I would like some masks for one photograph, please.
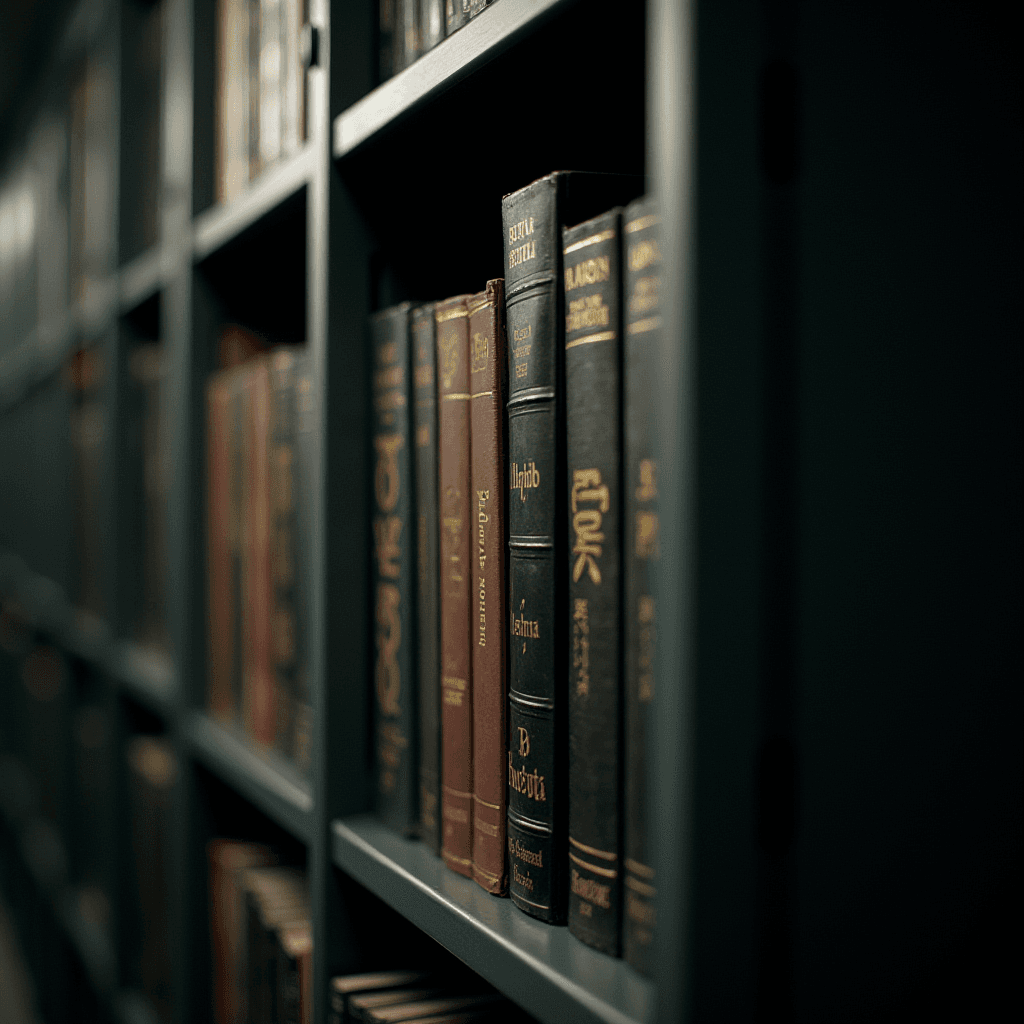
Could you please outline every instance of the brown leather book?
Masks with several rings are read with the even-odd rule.
[[[231,371],[225,371],[212,376],[207,385],[207,533],[208,629],[207,704],[210,716],[220,721],[230,721],[234,712],[233,687],[233,660],[237,655],[233,646],[235,610],[232,601],[232,556],[230,484],[230,427]]]
[[[248,732],[257,745],[268,748],[273,745],[276,732],[277,702],[271,648],[270,502],[269,469],[270,381],[266,357],[258,357],[245,367],[243,418],[242,595],[242,698],[243,718]]]
[[[506,844],[506,771],[504,763],[507,735],[506,614],[506,525],[504,494],[506,454],[505,409],[507,386],[504,280],[489,280],[486,289],[468,300],[469,323],[471,416],[471,633],[473,696],[473,878],[490,893],[501,894],[507,891]]]
[[[244,958],[245,909],[240,876],[243,870],[271,863],[272,856],[268,848],[262,845],[227,839],[215,839],[208,844],[211,940],[211,949],[214,968],[214,1024],[240,1024],[247,1019],[247,994]]]
[[[473,851],[472,670],[470,651],[470,599],[471,577],[470,552],[470,390],[467,295],[459,295],[436,305],[439,412],[439,483],[441,518],[442,766],[442,857],[451,869],[470,877]]]

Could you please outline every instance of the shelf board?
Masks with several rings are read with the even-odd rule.
[[[573,0],[502,0],[487,8],[464,27],[429,51],[408,67],[375,89],[337,116],[333,125],[333,156],[338,159],[352,152],[378,132],[412,111],[424,101],[441,93],[502,53],[521,35],[538,27],[546,17]]]
[[[147,250],[122,267],[119,274],[119,292],[120,312],[124,314],[130,312],[159,291],[163,283],[163,251],[161,246],[157,245]]]
[[[452,872],[421,843],[398,836],[371,816],[359,816],[332,823],[333,863],[427,933],[537,1019],[554,1023],[566,1020],[610,1024],[641,1024],[654,1018],[654,988],[620,960],[601,954],[574,939],[565,927],[550,927],[523,914],[507,899],[492,897],[475,883]]]
[[[210,771],[295,837],[309,844],[312,832],[312,797],[310,785],[289,763],[271,753],[259,753],[237,733],[211,720],[204,713],[194,712],[187,717],[185,730],[193,756]]]
[[[170,718],[173,713],[176,683],[173,665],[168,657],[159,652],[131,642],[122,642],[111,646],[105,662],[106,669],[123,691],[149,710],[166,719]]]
[[[310,180],[315,164],[315,147],[307,142],[301,151],[293,157],[267,169],[234,200],[226,205],[216,205],[198,215],[193,221],[193,253],[195,261],[200,261],[256,223],[269,212],[303,188]]]

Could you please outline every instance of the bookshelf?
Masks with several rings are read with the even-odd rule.
[[[0,159],[0,457],[0,864],[19,919],[35,921],[27,940],[46,1019],[70,1019],[66,993],[75,991],[82,1020],[155,1021],[130,962],[133,922],[124,742],[133,734],[166,737],[177,756],[170,849],[173,1020],[209,1020],[211,997],[206,841],[227,834],[268,842],[308,869],[313,914],[315,1019],[323,1024],[330,976],[384,963],[384,952],[441,964],[449,953],[545,1024],[894,1015],[943,993],[956,1006],[982,977],[985,992],[1009,991],[991,938],[1019,909],[1021,715],[1020,154],[1019,68],[988,14],[944,13],[922,29],[909,3],[885,15],[910,38],[906,53],[852,12],[787,4],[501,0],[394,78],[376,85],[373,1],[308,0],[317,61],[308,71],[308,141],[222,205],[215,198],[216,0],[81,0],[50,40]],[[473,291],[501,271],[500,195],[563,166],[646,173],[663,206],[665,276],[663,374],[650,384],[667,496],[657,603],[665,648],[650,742],[659,947],[654,982],[492,898],[371,818],[367,315],[395,301]],[[220,327],[228,318],[308,349],[314,378],[311,611],[312,765],[308,778],[206,715],[205,390]],[[132,353],[158,343],[167,449],[165,651],[138,635],[141,511],[129,447]],[[94,822],[100,876],[81,877],[71,768],[40,754],[24,662],[36,650],[55,653],[62,682],[46,727],[67,752],[83,709],[96,708],[108,725]],[[89,119],[98,221],[23,198],[69,188],[48,178],[47,130],[72,134],[83,70],[98,77]],[[91,402],[100,413],[95,472],[97,537],[76,540],[73,410]],[[66,367],[83,350],[101,367],[94,392],[73,392]],[[938,986],[938,965],[962,967],[962,987]],[[81,898],[87,887],[103,891],[108,908],[97,916]],[[66,247],[77,230],[91,239],[72,268]],[[942,894],[949,876],[968,880],[957,897]],[[94,557],[94,578],[82,578],[83,547]]]

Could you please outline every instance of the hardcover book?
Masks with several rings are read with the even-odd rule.
[[[377,812],[388,825],[403,833],[415,832],[418,825],[417,789],[418,777],[415,660],[415,532],[412,521],[414,490],[410,405],[412,397],[410,303],[404,303],[371,316],[373,347],[373,572],[376,651],[374,665],[376,777]]]
[[[421,41],[419,19],[419,0],[397,0],[397,19],[395,39],[395,72],[402,70],[414,62],[421,54]]]
[[[272,656],[271,635],[270,505],[269,468],[270,387],[268,360],[260,356],[241,368],[242,390],[243,447],[242,466],[242,631],[241,646],[243,723],[256,746],[267,748],[273,746],[276,736],[277,698]]]
[[[582,941],[614,956],[619,952],[621,891],[621,460],[621,212],[618,208],[563,231],[563,274],[565,333],[567,490],[569,526],[567,568],[570,618],[569,711],[569,930]]]
[[[470,485],[471,448],[469,343],[467,297],[461,294],[436,305],[439,420],[439,482],[441,521],[440,546],[441,559],[442,733],[442,857],[451,869],[470,877],[473,851],[472,672],[470,640],[471,572],[470,524],[471,520]]]
[[[625,503],[624,548],[625,598],[624,602],[625,718],[623,956],[638,971],[651,977],[656,915],[656,885],[648,846],[647,749],[646,741],[657,668],[657,619],[652,576],[659,556],[659,505],[657,465],[653,440],[654,419],[646,387],[659,371],[653,343],[661,326],[659,299],[661,267],[658,211],[652,198],[644,198],[626,208],[623,221],[625,355],[624,486]]]
[[[446,35],[450,35],[468,22],[470,15],[470,6],[471,0],[445,0],[446,30]]]
[[[629,201],[642,187],[642,178],[557,171],[503,198],[502,206],[509,364],[508,436],[509,484],[509,792],[508,837],[511,899],[525,912],[549,922],[564,922],[566,911],[566,806],[565,781],[567,740],[565,707],[567,676],[565,635],[569,627],[565,575],[566,499],[564,448],[564,331],[561,223],[581,221],[618,201]]]
[[[418,589],[417,593],[419,714],[419,781],[420,837],[436,854],[440,854],[440,787],[441,765],[440,696],[440,592],[438,489],[438,437],[435,306],[431,304],[415,309],[412,314],[414,373],[414,426]]]
[[[407,988],[416,985],[420,985],[429,978],[429,973],[416,971],[384,971],[357,975],[337,976],[331,979],[330,990],[330,1007],[329,1024],[345,1024],[352,1019],[348,1011],[349,1000],[355,996],[367,993]]]
[[[468,299],[469,325],[471,417],[471,605],[473,790],[473,877],[484,889],[502,895],[507,889],[506,851],[507,785],[505,757],[507,701],[505,610],[506,606],[505,435],[505,405],[507,394],[504,282],[500,279],[489,281],[485,290]]]

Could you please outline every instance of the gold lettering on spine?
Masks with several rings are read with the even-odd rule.
[[[576,539],[572,550],[577,556],[573,571],[573,582],[578,582],[585,569],[593,584],[599,585],[602,579],[600,569],[596,561],[602,554],[602,547],[605,537],[601,531],[602,517],[610,508],[609,488],[601,483],[600,471],[596,469],[574,470],[571,497],[571,509],[573,513],[573,526]],[[580,508],[584,504],[595,504],[593,508]]]
[[[509,760],[508,771],[509,785],[520,794],[538,802],[546,802],[545,776],[539,774],[537,770],[528,771],[525,766],[517,769],[514,765],[511,751],[508,755]]]
[[[534,217],[529,217],[510,226],[508,231],[509,251],[508,269],[512,269],[525,262],[536,258],[536,241],[528,239],[534,232]],[[517,245],[518,241],[524,244]]]
[[[478,566],[481,573],[485,571],[486,560],[485,543],[485,527],[489,520],[489,516],[486,510],[489,497],[489,490],[477,490],[478,508],[477,512],[478,528]],[[480,574],[478,590],[478,645],[486,648],[486,596],[485,577]]]
[[[400,713],[401,680],[396,655],[401,640],[400,593],[394,584],[381,582],[378,586],[376,611],[377,633],[376,637],[378,652],[376,671],[376,683],[378,702],[383,714],[389,717],[398,717]]]
[[[532,460],[528,463],[523,463],[522,468],[515,462],[510,464],[510,492],[519,491],[521,502],[526,502],[526,490],[539,488],[541,481],[540,474]]]
[[[589,608],[587,599],[576,598],[574,602],[572,627],[573,631],[572,650],[572,663],[576,676],[576,693],[580,696],[587,696],[589,692]]]
[[[510,635],[523,638],[522,653],[526,653],[526,639],[539,639],[539,620],[526,620],[524,613],[525,607],[525,599],[521,599],[518,618],[514,610],[510,611]]]
[[[610,309],[604,302],[601,292],[578,299],[569,300],[569,309],[566,315],[566,334],[585,329],[606,326],[610,323]]]
[[[583,877],[574,867],[571,871],[571,889],[576,896],[590,903],[595,904],[605,909],[610,909],[611,905],[610,895],[611,891],[610,886],[601,884],[591,879]]]
[[[404,438],[399,434],[380,434],[374,438],[374,446],[377,453],[377,462],[375,472],[375,494],[378,505],[383,512],[393,512],[398,500],[400,488],[397,455],[404,445]]]
[[[380,575],[397,580],[399,575],[400,537],[402,526],[401,519],[393,514],[385,517],[375,517],[373,525],[375,542],[375,552],[378,562]]]
[[[610,279],[610,259],[607,255],[585,260],[573,266],[565,268],[564,272],[566,293],[580,287],[600,283]]]
[[[638,598],[637,618],[639,626],[639,649],[638,666],[640,671],[638,681],[638,697],[641,703],[649,703],[653,697],[654,681],[654,651],[656,635],[655,626],[655,603],[653,597],[645,594]]]

